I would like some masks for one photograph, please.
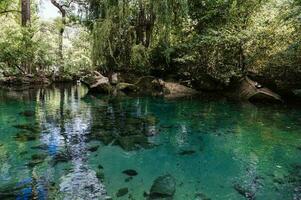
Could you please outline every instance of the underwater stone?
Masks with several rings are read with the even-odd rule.
[[[47,156],[47,154],[35,154],[31,156],[31,159],[34,160],[44,160]]]
[[[129,170],[125,170],[121,173],[128,175],[129,176],[137,176],[138,174],[138,172],[132,169],[127,169]]]
[[[35,114],[35,112],[30,110],[25,110],[27,111],[20,112],[19,114],[24,116],[27,117],[33,117]]]
[[[26,165],[31,168],[32,168],[39,164],[43,163],[43,160],[32,160]]]
[[[20,132],[16,134],[17,135],[13,137],[18,141],[22,142],[33,141],[37,139],[37,136],[35,134],[27,132]]]
[[[212,200],[205,195],[206,194],[200,193],[196,193],[195,198],[195,200]]]
[[[31,156],[31,161],[27,164],[29,167],[33,167],[44,162],[44,161],[47,156],[47,154],[35,154]]]
[[[104,180],[104,175],[103,171],[99,170],[97,170],[96,175],[97,178],[102,181]]]
[[[116,194],[117,197],[121,197],[126,195],[128,192],[128,188],[121,188],[121,190],[120,188]]]
[[[135,135],[131,136],[119,137],[118,138],[115,143],[116,144],[121,146],[124,150],[129,151],[136,150],[142,147],[145,148],[149,148],[150,146],[150,144],[148,142],[147,137],[146,137],[142,135]]]
[[[97,151],[99,147],[99,145],[94,145],[96,146],[92,146],[88,148],[88,151],[93,152]]]
[[[255,193],[245,188],[238,184],[235,184],[234,187],[235,190],[240,194],[245,197],[249,200],[255,200]]]
[[[196,153],[196,151],[192,150],[184,150],[180,152],[179,151],[179,155],[191,155]]]
[[[170,175],[165,175],[157,178],[154,182],[151,188],[150,193],[149,199],[151,200],[158,199],[172,199],[175,193],[176,189],[176,182],[174,178]]]
[[[39,127],[37,125],[33,124],[18,124],[20,125],[16,125],[12,126],[15,127],[15,128],[29,131],[33,133],[38,133],[39,131]]]
[[[128,182],[132,180],[134,178],[132,177],[127,177],[125,180],[125,182]]]

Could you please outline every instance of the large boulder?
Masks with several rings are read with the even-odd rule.
[[[84,84],[88,86],[90,92],[94,93],[111,94],[115,95],[122,94],[138,94],[156,96],[163,96],[167,98],[175,98],[191,96],[199,93],[195,90],[185,86],[178,83],[170,82],[165,82],[152,76],[144,76],[140,78],[134,84],[130,83],[122,82],[119,81],[117,73],[113,74],[110,79],[102,75],[99,72],[95,71],[91,73],[84,76],[81,80]]]
[[[167,98],[178,98],[196,95],[199,93],[195,90],[175,82],[166,82],[160,79],[150,76],[144,76],[146,77],[141,77],[135,84],[135,85],[138,89],[139,93],[144,94],[148,94],[154,96],[163,96]]]
[[[169,98],[179,98],[193,96],[197,94],[199,92],[191,88],[185,86],[178,83],[168,82],[161,81],[161,85],[163,86],[164,96],[164,97]]]
[[[106,94],[110,94],[112,91],[113,90],[108,78],[104,76],[98,72],[96,71],[91,72],[93,73],[88,74],[81,79],[82,84],[83,83],[88,87],[90,92],[97,93]]]
[[[116,90],[119,92],[124,92],[122,93],[129,94],[136,93],[138,91],[138,87],[136,85],[128,83],[125,83],[121,82],[123,83],[118,83],[116,86]]]
[[[264,87],[257,82],[254,81],[247,77],[241,79],[235,91],[235,95],[241,100],[254,101],[260,102],[273,101],[278,102],[282,102],[282,100],[280,96],[269,89],[265,87]]]
[[[142,94],[152,95],[153,96],[158,96],[163,95],[163,86],[160,81],[156,78],[152,76],[144,76],[140,78],[135,84],[137,87],[139,91],[138,92]]]
[[[149,200],[164,200],[162,199],[168,200],[172,200],[174,195],[176,191],[176,183],[175,178],[170,175],[165,175],[157,178],[154,182],[151,188],[149,196]]]

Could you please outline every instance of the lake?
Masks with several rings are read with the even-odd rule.
[[[134,200],[149,199],[150,191],[155,180],[166,175],[171,176],[175,183],[175,193],[171,199],[180,200],[208,200],[271,199],[276,200],[301,199],[301,108],[284,105],[257,105],[219,100],[195,99],[169,100],[151,97],[115,97],[87,95],[87,89],[81,85],[53,85],[45,89],[36,89],[20,92],[0,90],[0,199],[71,199],[129,199]]]

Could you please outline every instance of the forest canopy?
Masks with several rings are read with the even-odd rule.
[[[24,23],[24,10],[19,0],[5,0],[0,2],[0,17],[2,22],[0,26],[0,68],[3,73],[36,73],[40,71],[51,73],[57,71],[65,76],[74,76],[82,71],[95,69],[105,74],[115,72],[133,73],[147,75],[153,75],[167,79],[190,80],[190,83],[200,89],[211,90],[228,85],[232,82],[246,75],[253,75],[257,77],[263,77],[267,82],[280,88],[300,84],[301,70],[300,22],[301,0],[295,0],[159,0],[51,0],[52,5],[56,7],[61,16],[52,21],[42,20],[39,16],[39,5],[44,2],[23,0],[21,2],[30,2],[30,23]]]

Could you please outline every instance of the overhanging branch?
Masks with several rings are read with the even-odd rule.
[[[0,11],[0,15],[1,15],[13,12],[17,13],[21,13],[21,11],[17,10],[3,10],[5,11]]]

